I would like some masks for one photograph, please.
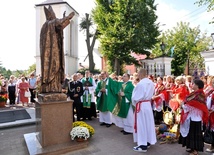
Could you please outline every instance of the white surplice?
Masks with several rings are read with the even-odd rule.
[[[134,129],[133,131],[134,127],[133,129],[134,122],[133,124],[134,120],[134,118],[133,107],[131,106],[130,105],[128,113],[126,118],[119,117],[115,115],[112,114],[112,121],[117,127],[121,128],[125,131],[131,133],[133,133]],[[127,104],[129,104],[128,102]]]
[[[134,130],[133,135],[134,142],[138,142],[137,143],[138,146],[143,145],[147,145],[147,142],[153,145],[157,142],[155,128],[154,118],[152,109],[151,105],[151,101],[147,101],[145,100],[151,100],[152,97],[154,93],[154,88],[155,90],[154,84],[150,79],[146,78],[144,78],[137,84],[133,91],[132,96],[132,103],[136,108],[136,104],[140,101],[146,101],[146,102],[142,102],[140,106],[140,110],[137,114],[137,130],[136,134]]]
[[[130,105],[128,113],[126,118],[122,118],[124,131],[126,132],[133,133],[134,131],[134,126],[133,128],[134,123],[133,125],[134,119],[133,107]]]
[[[112,113],[109,111],[105,112],[99,112],[99,122],[103,123],[102,122],[109,124],[112,124]]]
[[[84,91],[85,89],[84,94],[85,96],[86,94],[86,102],[88,102],[88,94],[91,94],[91,102],[95,102],[96,101],[95,96],[95,90],[97,86],[97,85],[94,79],[92,79],[92,86],[90,86],[89,85],[88,90],[87,89],[86,91],[84,86],[83,89]],[[81,96],[81,102],[83,102],[83,96]],[[81,82],[83,82],[82,80]]]

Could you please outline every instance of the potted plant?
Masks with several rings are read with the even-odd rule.
[[[8,98],[7,93],[1,93],[0,91],[0,107],[5,107],[6,102]]]
[[[87,140],[90,136],[88,129],[86,127],[76,126],[78,127],[74,127],[70,133],[72,141],[73,140],[75,139],[77,141],[82,141]]]
[[[82,121],[77,121],[73,123],[73,128],[70,133],[71,137],[72,140],[81,141],[87,140],[88,138],[92,137],[93,134],[94,136],[95,131],[93,127]]]

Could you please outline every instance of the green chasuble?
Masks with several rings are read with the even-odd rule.
[[[92,86],[93,84],[93,80],[90,76],[88,79],[88,80],[91,84]],[[87,81],[86,78],[84,78],[80,81],[84,84],[82,85],[85,86],[84,83]]]
[[[119,87],[118,82],[114,81],[110,78],[108,78],[108,85],[106,81],[102,81],[98,82],[95,92],[97,97],[97,110],[102,111],[100,112],[104,112],[108,111],[112,112],[116,104],[117,100],[117,94],[119,90]],[[107,95],[106,93],[102,93],[99,91],[103,88],[107,89]]]
[[[86,108],[90,108],[91,106],[91,100],[92,94],[89,93],[89,90],[87,95],[85,92],[84,92],[82,96],[83,100],[83,107]],[[86,78],[84,78],[80,81],[82,82],[84,87],[86,86],[85,83],[86,82],[87,82]],[[90,78],[88,78],[88,82],[90,82],[90,83],[93,87],[93,80],[90,76]]]
[[[130,107],[131,105],[131,100],[132,94],[134,87],[131,81],[127,81],[129,82],[122,84],[120,91],[124,92],[124,96],[122,96],[118,95],[118,100],[116,105],[112,113],[115,115],[120,116],[118,117],[126,118]]]

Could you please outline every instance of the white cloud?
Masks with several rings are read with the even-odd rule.
[[[0,36],[2,41],[1,46],[1,51],[0,60],[3,66],[7,69],[15,70],[16,69],[26,69],[35,62],[34,56],[35,54],[35,44],[34,40],[35,36],[35,14],[34,5],[32,2],[24,0],[23,6],[22,6],[20,1],[13,1],[13,3],[4,1],[1,5],[0,8],[1,27],[0,32]]]
[[[157,0],[157,4],[158,4],[157,8],[158,22],[160,22],[162,24],[167,24],[163,27],[160,27],[160,29],[162,29],[164,31],[171,28],[176,26],[180,21],[187,22],[189,22],[191,27],[196,27],[200,25],[200,28],[202,32],[203,32],[207,31],[207,35],[208,34],[212,33],[213,27],[214,26],[208,23],[212,20],[213,14],[212,12],[206,12],[206,6],[204,6],[200,8],[194,5],[189,8],[193,8],[194,6],[194,10],[189,11],[191,10],[181,9],[179,11],[173,3],[172,1],[172,4],[165,3],[165,1],[163,0]]]
[[[161,29],[166,30],[176,26],[179,21],[180,23],[180,19],[182,19],[182,17],[189,13],[188,10],[177,10],[172,6],[174,5],[169,5],[165,3],[162,2],[160,6],[159,4],[157,8],[158,22],[165,24],[167,24],[163,27],[161,27]]]

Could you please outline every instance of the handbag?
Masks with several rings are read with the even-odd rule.
[[[27,97],[31,97],[31,95],[30,91],[25,91],[24,96]]]
[[[210,122],[209,124],[205,130],[204,135],[203,139],[204,137],[204,142],[208,144],[212,144],[213,143],[213,139],[212,132],[210,129]]]

